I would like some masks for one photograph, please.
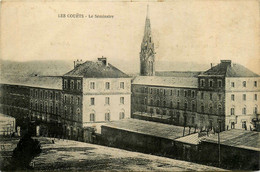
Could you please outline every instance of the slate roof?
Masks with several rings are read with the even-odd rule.
[[[179,138],[183,136],[183,127],[165,124],[154,122],[141,120],[135,119],[124,119],[124,120],[109,122],[102,126],[123,130],[136,133],[148,135],[157,137],[170,139],[173,140]],[[186,136],[188,134],[188,130],[186,128],[185,133]]]
[[[195,77],[170,77],[152,76],[137,76],[133,81],[132,85],[133,84],[140,85],[160,86],[169,87],[176,87],[193,88],[198,88],[198,79]]]
[[[69,72],[64,75],[65,76],[72,76],[88,78],[128,78],[129,76],[121,71],[120,70],[109,63],[107,65],[105,64],[101,61],[87,61],[80,65],[79,65]]]
[[[225,63],[221,63],[217,65],[204,72],[200,75],[199,76],[215,75],[219,75],[227,77],[259,77],[259,75],[251,71],[245,67],[239,64],[233,63],[234,64]]]
[[[204,72],[200,71],[156,71],[155,74],[157,76],[173,77],[196,77],[200,74]]]
[[[55,89],[62,89],[62,77],[60,76],[29,76],[11,75],[5,76],[7,75],[3,76],[1,76],[1,78],[0,83],[4,84],[21,85],[27,86],[44,88]]]
[[[243,130],[233,129],[231,130],[224,131],[220,133],[220,142],[223,146],[224,145],[235,147],[252,150],[259,151],[260,151],[260,134],[259,132]],[[206,137],[201,141],[206,142],[214,143],[218,144],[218,136],[217,134]]]

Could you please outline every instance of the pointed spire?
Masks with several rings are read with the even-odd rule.
[[[146,18],[149,19],[149,3],[147,6],[147,14]]]

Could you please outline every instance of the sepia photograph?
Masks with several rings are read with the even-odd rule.
[[[215,0],[112,0],[108,1],[100,0],[0,0],[0,171],[215,171],[260,171],[260,0]]]

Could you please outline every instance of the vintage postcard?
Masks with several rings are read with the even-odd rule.
[[[0,160],[0,171],[42,170],[53,171],[175,171],[194,171],[259,170],[260,154],[260,67],[260,5],[258,0],[215,0],[182,0],[136,1],[120,0],[107,1],[81,0],[22,0],[2,0],[0,8]]]

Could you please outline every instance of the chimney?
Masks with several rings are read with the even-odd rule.
[[[107,58],[102,56],[101,58],[98,58],[98,61],[101,61],[104,65],[108,66],[107,59]]]
[[[81,60],[76,59],[78,60],[76,61],[74,61],[74,68],[75,68],[80,65],[83,64],[82,58]]]
[[[211,63],[211,69],[213,67],[213,63]]]
[[[221,64],[225,64],[229,66],[231,66],[231,60],[221,60],[221,62],[220,60]]]

